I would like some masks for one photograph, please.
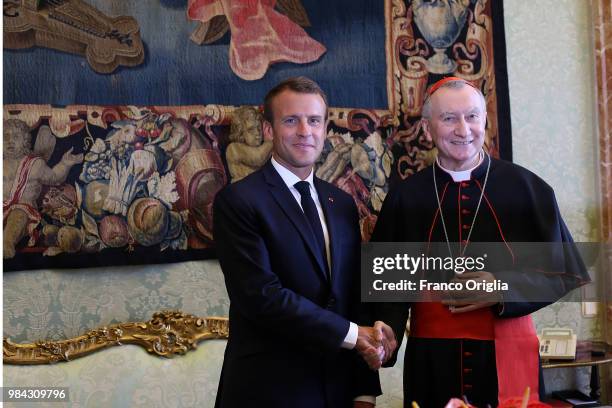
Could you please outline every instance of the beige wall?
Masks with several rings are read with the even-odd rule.
[[[585,0],[540,0],[536,1],[506,0],[505,15],[514,161],[537,173],[554,188],[562,214],[576,241],[595,241],[599,238],[598,224],[596,139],[594,91],[594,66],[590,4]],[[576,328],[583,338],[599,334],[595,321],[580,319],[579,304],[565,304],[562,314],[557,306],[554,316],[546,311],[538,314],[538,322],[544,325],[561,325]]]
[[[514,161],[534,171],[552,185],[556,192],[562,213],[577,241],[597,240],[596,145],[594,99],[594,75],[592,33],[589,0],[505,0],[505,14]]]
[[[597,155],[594,88],[594,64],[590,2],[586,0],[505,0],[505,17],[514,161],[538,174],[554,188],[562,214],[575,239],[579,241],[597,241],[600,235],[598,228],[599,216],[597,184]],[[581,339],[600,338],[602,331],[600,318],[582,318],[580,303],[558,303],[536,313],[534,319],[538,328],[554,326],[573,328]],[[584,389],[589,381],[589,369],[577,370],[545,370],[546,382],[550,388],[569,388],[577,385]]]

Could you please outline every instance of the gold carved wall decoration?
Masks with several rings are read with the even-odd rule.
[[[46,364],[72,360],[108,347],[126,344],[135,344],[144,347],[149,353],[168,358],[184,354],[195,349],[200,341],[212,339],[227,339],[229,335],[229,323],[228,318],[218,317],[210,317],[202,318],[179,311],[163,311],[154,313],[152,319],[146,322],[132,322],[115,324],[89,331],[81,336],[61,341],[40,341],[33,343],[17,344],[4,337],[3,342],[3,364],[25,365]]]

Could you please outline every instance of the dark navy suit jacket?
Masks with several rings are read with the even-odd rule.
[[[326,274],[325,260],[316,249],[316,244],[301,208],[269,161],[264,167],[242,180],[226,187],[217,195],[214,204],[214,237],[230,300],[230,337],[226,348],[216,404],[217,408],[240,407],[302,407],[306,408],[329,407],[350,407],[356,395],[380,395],[378,374],[369,370],[355,350],[342,349],[341,345],[349,329],[349,320],[360,323],[359,279],[360,239],[357,211],[352,197],[333,186],[315,177],[314,182],[324,213],[330,237],[331,257],[331,283]]]

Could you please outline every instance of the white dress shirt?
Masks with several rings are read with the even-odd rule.
[[[308,181],[312,198],[316,206],[323,232],[325,243],[327,261],[331,277],[331,270],[330,243],[329,234],[321,204],[313,182],[314,178],[314,173],[312,170],[305,180],[301,179],[289,170],[279,163],[272,156],[271,163],[284,182],[300,207],[301,209],[301,195],[294,185],[300,181]],[[358,325],[350,321],[349,329],[342,343],[341,347],[347,349],[351,349],[355,348],[358,335]],[[375,404],[377,398],[369,396],[358,396],[353,401],[361,401]]]
[[[313,183],[314,177],[314,173],[312,170],[305,180],[300,179],[300,178],[279,163],[272,157],[271,161],[273,166],[286,184],[301,209],[301,195],[294,185],[300,181],[306,181],[309,183],[311,195],[317,209],[323,232],[326,249],[326,254],[330,275],[332,270],[331,266],[330,247],[330,243],[329,234],[321,204],[316,190]],[[355,323],[350,322],[349,330],[342,344],[342,347],[348,349],[353,349],[356,344],[358,333],[358,327]]]

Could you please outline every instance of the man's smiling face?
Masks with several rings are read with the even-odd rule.
[[[447,169],[457,171],[469,169],[476,164],[485,139],[486,113],[481,97],[475,89],[467,85],[460,88],[440,88],[431,97],[431,118],[425,119],[423,123],[425,134],[428,140],[432,140],[438,149],[438,157],[442,166]]]
[[[289,90],[285,90],[273,98],[272,105],[272,123],[265,121],[263,127],[266,139],[273,139],[273,156],[281,164],[302,179],[308,176],[315,162],[321,153],[326,135],[326,106],[322,97],[318,94],[300,93]]]

